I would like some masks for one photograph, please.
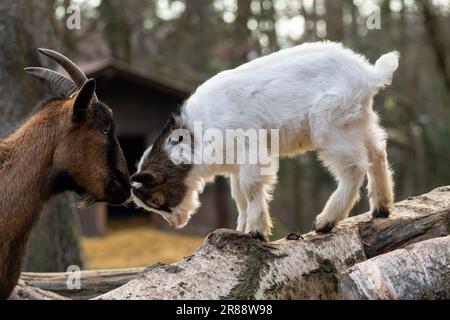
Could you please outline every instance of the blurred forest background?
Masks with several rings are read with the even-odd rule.
[[[39,47],[50,47],[80,61],[87,61],[110,57],[124,62],[134,68],[179,86],[193,88],[221,70],[232,68],[260,56],[305,42],[325,40],[338,41],[367,56],[372,63],[382,54],[394,50],[401,52],[401,62],[392,85],[380,93],[375,100],[375,107],[389,133],[389,158],[395,174],[396,200],[425,192],[437,186],[450,184],[450,37],[450,0],[159,0],[0,0],[0,135],[4,135],[29,113],[33,106],[43,95],[35,80],[24,75],[22,67],[39,63],[35,49]],[[277,188],[271,211],[276,223],[275,238],[293,231],[309,231],[316,214],[320,212],[326,200],[335,187],[332,177],[321,166],[313,152],[297,158],[282,161]],[[35,258],[28,258],[30,269],[51,270],[64,268],[70,261],[82,266],[82,256],[78,249],[70,250],[78,241],[72,227],[69,238],[62,235],[50,241],[63,248],[52,254],[52,266],[39,268]],[[39,228],[58,234],[73,225],[73,211],[53,209],[54,213],[45,215]],[[68,30],[67,21],[80,9],[80,29]],[[368,208],[365,196],[353,212],[360,213]],[[70,202],[66,196],[50,207],[59,208]],[[201,238],[197,237],[191,247],[185,250],[192,250]],[[34,232],[38,240],[42,232]],[[60,218],[49,219],[52,215]],[[58,259],[59,267],[54,266]]]

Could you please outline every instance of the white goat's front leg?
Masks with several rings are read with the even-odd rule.
[[[238,216],[237,226],[236,230],[241,232],[245,232],[247,216],[247,201],[245,195],[241,190],[239,179],[238,175],[230,175],[231,192],[232,196],[236,203],[239,215]]]
[[[316,232],[325,233],[330,232],[337,222],[347,217],[351,209],[359,198],[359,191],[364,180],[368,165],[367,162],[367,153],[362,143],[348,140],[347,141],[340,139],[339,144],[337,142],[330,144],[330,149],[322,151],[320,155],[322,159],[338,181],[338,187],[328,200],[322,212],[316,217],[315,224],[315,228]]]
[[[247,201],[247,216],[245,232],[250,234],[255,238],[264,241],[268,241],[272,226],[272,222],[269,213],[268,204],[271,199],[271,192],[276,180],[276,175],[262,175],[259,166],[241,166],[239,177],[241,189],[245,196]]]

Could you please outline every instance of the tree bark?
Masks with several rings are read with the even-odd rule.
[[[22,280],[19,281],[13,292],[11,294],[8,300],[68,300],[68,299],[55,293],[43,290],[36,287],[30,285]]]
[[[29,35],[24,25],[20,20],[20,16],[18,12],[21,10],[18,1],[10,0],[6,0],[0,3],[0,31],[1,35],[0,40],[0,138],[6,135],[14,129],[18,122],[22,120],[28,112],[32,111],[33,101],[39,98],[39,88],[33,84],[31,77],[27,77],[23,70],[24,64],[28,62],[37,62],[37,61],[27,48],[27,43],[29,39]]]
[[[373,258],[352,267],[340,276],[339,285],[340,296],[344,299],[409,299],[450,299],[450,236],[442,238],[435,238],[405,247]]]
[[[283,239],[267,244],[254,240],[247,235],[234,231],[220,229],[209,235],[201,247],[191,256],[171,265],[157,264],[146,268],[138,277],[125,285],[96,298],[99,299],[336,299],[340,297],[338,287],[339,275],[354,265],[364,261],[369,258],[418,242],[450,234],[450,187],[442,187],[424,195],[407,199],[394,205],[390,219],[371,219],[368,213],[345,220],[331,234],[321,235],[311,232],[302,236],[293,234]],[[404,282],[410,281],[409,276],[405,273]]]
[[[75,265],[83,269],[84,261],[80,244],[81,240],[79,223],[74,206],[74,201],[67,192],[56,197],[51,200],[30,236],[27,248],[27,254],[23,269],[24,271],[45,272],[65,272],[69,266]]]
[[[131,268],[127,269],[103,270],[98,270],[80,271],[80,289],[69,289],[67,285],[67,280],[69,279],[70,273],[30,273],[26,272],[22,273],[21,278],[28,286],[36,287],[47,292],[52,292],[65,297],[73,299],[88,299],[107,292],[125,284],[136,277],[142,272],[144,268]]]
[[[421,6],[424,21],[424,25],[427,31],[429,40],[437,61],[438,69],[441,74],[445,84],[448,93],[450,91],[450,73],[448,64],[447,59],[447,50],[445,41],[441,37],[441,33],[439,26],[439,17],[434,14],[432,6],[429,0],[425,0],[421,1],[418,1],[420,8]]]

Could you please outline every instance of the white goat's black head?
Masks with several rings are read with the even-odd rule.
[[[180,138],[173,140],[173,132],[182,128],[181,121],[178,114],[173,114],[170,119],[152,147],[145,152],[140,161],[137,173],[131,177],[132,183],[132,192],[135,203],[146,210],[155,212],[159,214],[171,224],[177,227],[182,227],[188,222],[189,218],[198,206],[197,193],[192,191],[192,186],[188,185],[187,178],[192,171],[193,165],[186,163],[176,164],[170,156],[169,148],[179,143],[186,143]]]

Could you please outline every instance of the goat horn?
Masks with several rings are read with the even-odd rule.
[[[70,79],[59,73],[48,69],[36,67],[28,67],[23,70],[28,73],[38,77],[47,81],[48,81],[57,92],[67,98],[73,93],[77,91],[78,89],[77,85]]]
[[[69,75],[80,89],[88,79],[82,70],[73,62],[69,59],[63,55],[55,51],[49,49],[39,48],[38,50],[40,53],[45,55],[52,59],[62,66],[66,70]],[[97,102],[98,99],[95,93],[93,97],[93,102]]]

